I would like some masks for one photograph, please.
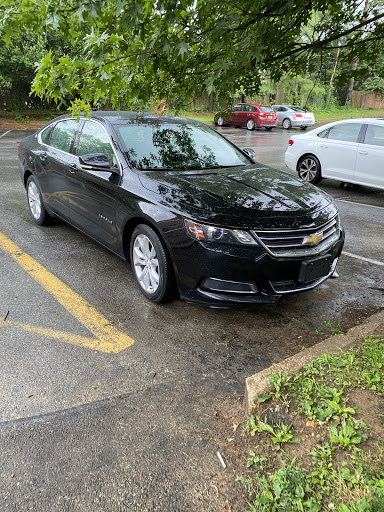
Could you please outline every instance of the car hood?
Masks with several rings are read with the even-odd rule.
[[[257,164],[243,167],[196,171],[144,171],[139,174],[143,187],[158,195],[157,201],[186,216],[203,218],[230,226],[257,226],[262,218],[276,219],[276,225],[281,226],[282,219],[295,219],[295,224],[299,217],[307,217],[306,223],[311,223],[315,213],[329,206],[333,200],[319,189],[287,173]]]

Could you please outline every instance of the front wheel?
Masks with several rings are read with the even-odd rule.
[[[223,117],[219,117],[216,122],[217,122],[217,125],[221,127],[224,126],[224,121]]]
[[[44,225],[48,224],[50,220],[50,216],[46,210],[43,200],[40,188],[35,178],[32,175],[28,178],[26,187],[27,191],[27,196],[29,209],[32,215],[34,222],[39,225]]]
[[[306,181],[310,183],[315,184],[321,181],[322,177],[321,176],[321,166],[319,161],[316,156],[312,155],[307,155],[301,159],[298,164],[298,173],[301,178]]]
[[[250,130],[254,130],[255,128],[255,124],[254,120],[250,119],[248,119],[246,125],[247,129]]]
[[[143,295],[152,302],[157,303],[165,302],[171,298],[174,287],[174,277],[172,263],[165,244],[155,231],[149,225],[141,224],[134,229],[131,239],[130,246],[130,255],[133,274],[138,285]]]

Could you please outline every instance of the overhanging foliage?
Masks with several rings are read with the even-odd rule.
[[[109,103],[114,107],[125,106],[130,108],[145,109],[153,98],[165,98],[173,101],[176,107],[186,103],[197,92],[208,92],[223,100],[228,99],[233,91],[241,89],[248,94],[257,93],[266,74],[275,82],[287,71],[295,75],[313,71],[335,51],[335,47],[342,48],[344,63],[351,61],[356,55],[363,56],[367,65],[375,63],[377,45],[384,37],[384,10],[375,4],[364,14],[361,1],[323,0],[240,0],[236,2],[211,0],[3,0],[0,5],[0,28],[6,42],[24,26],[45,38],[52,34],[58,35],[70,45],[83,48],[81,52],[63,54],[50,50],[39,63],[32,89],[39,97],[54,100],[58,105],[76,100],[77,110]],[[348,67],[342,75],[338,79],[348,78]]]

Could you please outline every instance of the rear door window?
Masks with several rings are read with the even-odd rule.
[[[331,140],[337,140],[349,142],[357,142],[360,132],[363,123],[347,123],[345,124],[335,125],[329,130],[327,138]]]
[[[70,119],[58,122],[55,127],[54,127],[49,140],[49,144],[53,147],[70,154],[75,134],[79,126],[79,122],[74,119]]]

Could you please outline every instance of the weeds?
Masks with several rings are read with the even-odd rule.
[[[376,443],[373,453],[364,449],[364,443],[368,438],[366,424],[356,418],[356,411],[349,403],[348,392],[355,388],[368,389],[377,395],[384,396],[384,340],[368,338],[359,349],[354,349],[336,356],[326,354],[315,360],[301,371],[293,375],[274,373],[270,380],[273,391],[259,398],[264,408],[275,406],[275,410],[285,409],[287,413],[293,410],[301,417],[306,417],[312,426],[318,425],[318,438],[313,448],[307,455],[311,461],[311,467],[302,467],[296,458],[285,460],[284,447],[293,442],[300,442],[294,431],[294,422],[270,422],[267,417],[251,416],[246,429],[257,441],[261,437],[263,455],[251,450],[247,463],[247,476],[239,475],[236,479],[245,486],[249,495],[249,512],[318,512],[331,509],[337,512],[382,512],[384,508],[384,443]],[[338,331],[339,325],[333,326],[329,323],[326,327]],[[383,413],[383,408],[377,414]]]

